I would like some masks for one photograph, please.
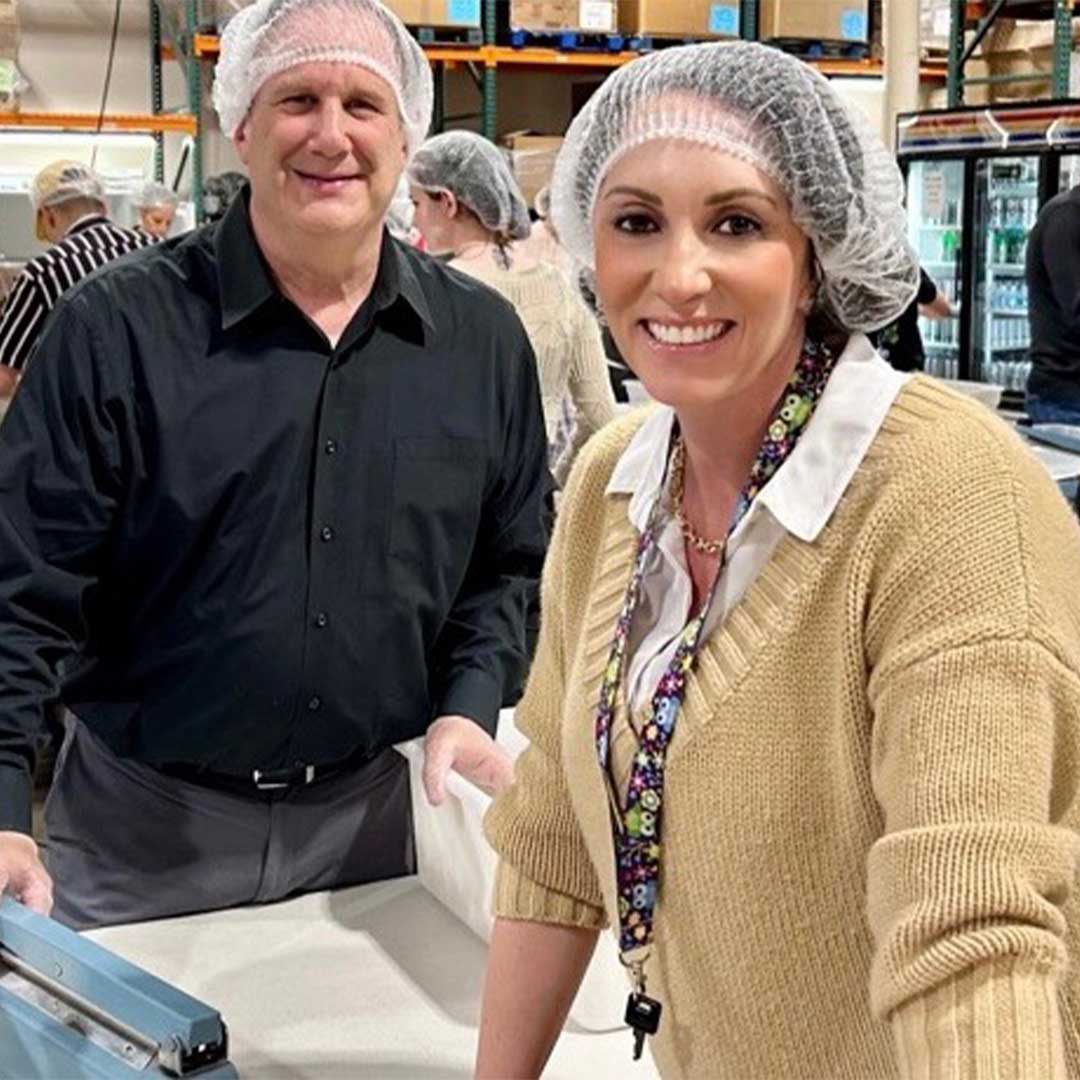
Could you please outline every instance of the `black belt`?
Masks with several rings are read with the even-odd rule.
[[[192,764],[164,764],[157,767],[160,772],[196,785],[252,798],[272,797],[300,787],[305,787],[348,772],[357,771],[377,756],[366,751],[357,751],[346,758],[333,763],[318,765],[299,763],[278,769],[253,769],[246,775],[218,773]]]

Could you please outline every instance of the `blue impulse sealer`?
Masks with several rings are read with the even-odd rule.
[[[56,922],[36,914],[6,896],[0,902],[0,1077],[4,1080],[34,1080],[38,1079],[91,1080],[198,1076],[202,1080],[233,1080],[239,1075],[227,1059],[227,1032],[219,1012]]]

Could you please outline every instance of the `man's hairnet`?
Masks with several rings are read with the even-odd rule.
[[[257,0],[230,19],[222,35],[212,98],[225,133],[231,138],[244,120],[259,89],[270,78],[297,65],[312,62],[327,62],[361,66],[383,79],[395,95],[410,155],[423,140],[430,122],[433,99],[433,82],[427,58],[396,15],[376,0]]]
[[[556,164],[552,187],[552,221],[565,247],[584,265],[595,270],[591,218],[605,176],[623,154],[651,140],[677,139],[704,145],[752,164],[779,186],[789,199],[794,220],[811,241],[823,274],[821,300],[828,312],[847,330],[870,331],[889,324],[907,307],[916,294],[919,276],[917,259],[907,239],[901,175],[895,161],[866,121],[846,107],[828,81],[810,66],[778,50],[757,43],[733,42],[676,47],[644,57],[617,70],[603,83],[571,125]]]
[[[434,136],[420,147],[408,169],[409,178],[413,183],[429,192],[447,191],[474,213],[487,229],[510,239],[519,240],[530,236],[531,226],[527,205],[503,153],[487,139],[471,131],[453,131]]]
[[[89,198],[105,204],[105,196],[103,184],[96,172],[87,165],[78,161],[60,160],[51,163],[39,171],[32,180],[29,194],[35,211],[78,198]]]

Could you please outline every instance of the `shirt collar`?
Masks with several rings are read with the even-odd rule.
[[[874,349],[865,335],[853,334],[835,366],[812,417],[794,450],[758,495],[755,504],[768,509],[784,529],[807,543],[815,540],[828,521],[870,447],[888,411],[909,376],[893,370]],[[669,406],[659,406],[652,411],[621,455],[606,489],[608,495],[630,495],[628,518],[639,532],[645,529],[651,508],[661,489],[675,414]]]
[[[97,211],[84,215],[72,223],[64,234],[64,239],[81,232],[94,225],[108,222],[107,216],[99,211]]]
[[[254,235],[249,212],[250,187],[246,187],[232,202],[218,226],[214,241],[223,329],[229,329],[253,313],[267,301],[280,295]],[[371,296],[376,311],[382,311],[402,301],[433,331],[435,326],[428,302],[417,277],[399,243],[384,228],[378,268]]]

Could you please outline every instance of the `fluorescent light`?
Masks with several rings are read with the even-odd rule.
[[[112,132],[71,132],[30,130],[15,130],[8,128],[0,131],[0,145],[46,145],[50,147],[85,147],[97,143],[104,147],[140,149],[153,150],[156,142],[152,136],[138,133]]]

